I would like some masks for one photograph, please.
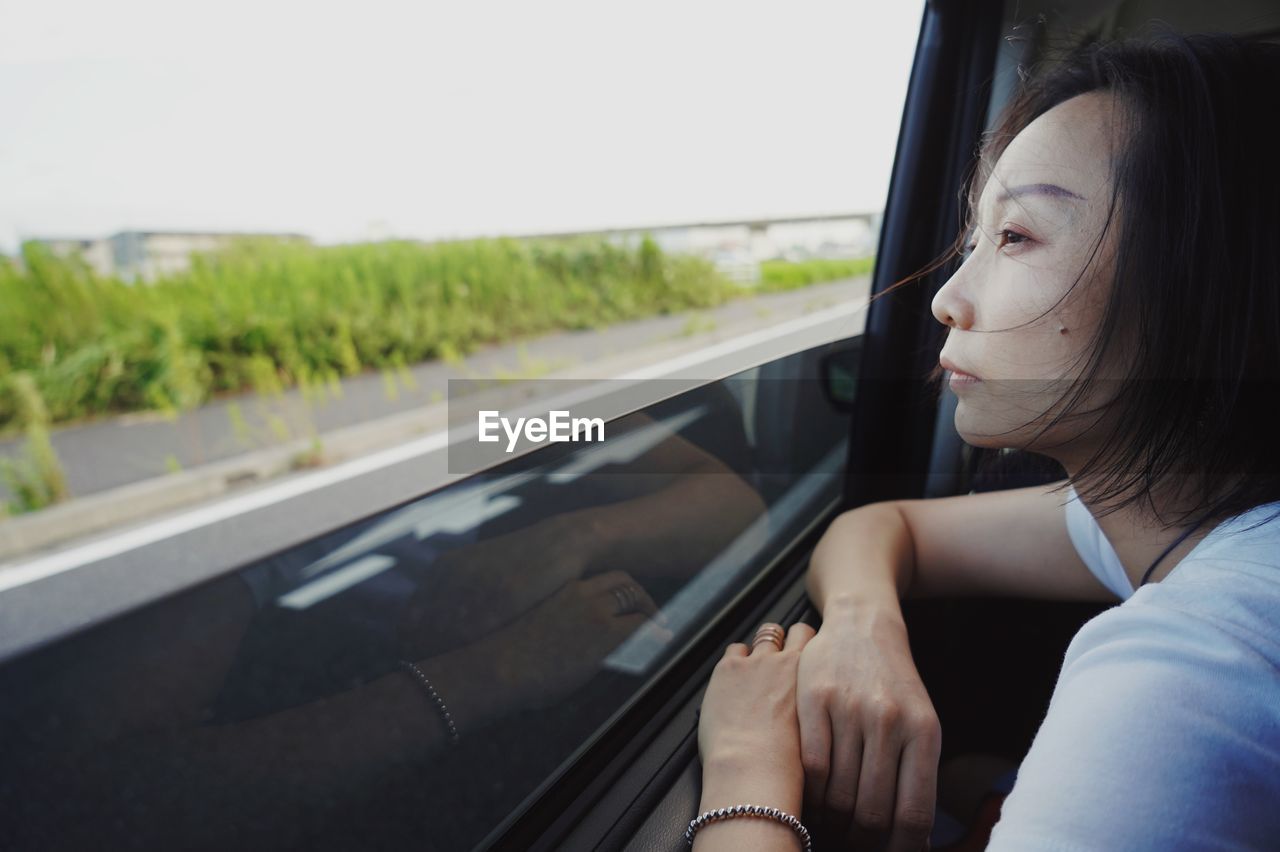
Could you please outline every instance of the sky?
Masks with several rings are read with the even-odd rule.
[[[393,237],[435,239],[881,210],[924,2],[867,3],[823,0],[653,0],[644,4],[591,0],[493,0],[335,3],[239,0],[193,3],[182,0],[0,0],[0,250],[12,252],[21,239],[44,236],[102,237],[121,230],[279,231],[305,234],[322,243]]]

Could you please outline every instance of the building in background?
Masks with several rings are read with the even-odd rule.
[[[124,231],[102,239],[71,239],[57,238],[32,240],[49,248],[55,255],[67,257],[78,253],[97,274],[131,280],[151,281],[164,276],[182,273],[190,268],[192,254],[219,250],[238,240],[249,239],[265,239],[298,242],[311,242],[307,236],[295,234],[204,232]]]
[[[869,256],[876,251],[882,216],[880,212],[718,222],[540,235],[546,238],[564,238],[580,236],[602,236],[623,245],[635,246],[647,235],[666,252],[698,255],[711,260],[726,277],[746,284],[760,280],[760,264],[765,260],[849,259]]]
[[[635,247],[648,235],[667,253],[696,255],[710,260],[729,279],[744,283],[759,282],[763,260],[849,259],[867,257],[875,252],[883,214],[873,212],[700,223],[523,235],[522,239],[605,238],[619,245]],[[236,240],[248,238],[311,242],[307,236],[292,234],[146,231],[126,231],[101,239],[36,239],[60,257],[78,254],[100,275],[148,281],[189,270],[193,253],[215,251]]]
[[[101,275],[109,275],[114,267],[110,239],[49,238],[31,240],[48,248],[52,254],[58,257],[69,257],[79,254],[95,272]]]

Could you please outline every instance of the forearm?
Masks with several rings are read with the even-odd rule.
[[[423,686],[406,673],[395,672],[359,687],[260,718],[235,723],[153,731],[67,757],[68,772],[52,772],[49,781],[63,784],[74,778],[66,799],[70,808],[87,808],[84,818],[45,828],[50,832],[79,832],[77,825],[94,823],[93,816],[111,815],[110,824],[135,839],[161,840],[147,833],[190,829],[200,834],[200,842],[232,846],[239,826],[250,826],[272,845],[293,843],[292,827],[303,824],[320,809],[366,793],[398,765],[418,763],[434,752],[449,748],[447,727]],[[501,692],[509,687],[498,679],[468,675],[468,649],[418,663],[445,702],[463,739],[508,704]],[[153,824],[138,804],[172,813],[191,811],[181,822],[168,820]],[[208,833],[224,829],[230,834],[214,839]]]
[[[609,568],[625,571],[638,579],[683,577],[694,573],[722,551],[730,541],[766,510],[763,500],[750,484],[731,472],[705,468],[678,475],[673,483],[653,493],[632,499],[582,510],[575,514],[574,521],[594,543],[596,560]]]
[[[395,671],[361,686],[271,715],[230,725],[205,727],[192,732],[191,745],[217,758],[229,775],[251,777],[266,771],[274,784],[283,779],[274,776],[283,766],[263,765],[262,756],[273,752],[283,759],[292,784],[322,788],[335,781],[345,783],[366,773],[381,773],[389,763],[416,761],[448,745],[448,727],[424,686],[406,671]],[[460,736],[464,737],[485,725],[509,703],[513,687],[499,677],[476,675],[486,669],[474,655],[477,644],[416,662],[444,702]],[[336,778],[327,774],[337,769]]]
[[[872,608],[900,612],[899,601],[908,596],[915,567],[914,549],[909,529],[901,515],[891,502],[871,504],[843,513],[832,522],[814,550],[806,578],[806,588],[816,607],[826,617],[831,607]]]
[[[728,761],[713,761],[704,766],[702,792],[698,814],[711,810],[743,804],[773,807],[800,818],[803,796],[803,774],[797,771],[798,763],[789,769],[780,768],[776,771],[762,771],[758,768],[732,764]],[[802,848],[798,834],[790,827],[768,818],[741,816],[704,825],[695,835],[694,852],[794,852]]]

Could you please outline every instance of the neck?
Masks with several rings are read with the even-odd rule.
[[[1191,524],[1164,529],[1159,527],[1156,522],[1131,506],[1102,517],[1095,516],[1101,529],[1115,550],[1133,587],[1137,589],[1155,560],[1160,560],[1147,578],[1147,583],[1160,582],[1212,531],[1214,523],[1207,522],[1188,532]]]
[[[1183,492],[1173,493],[1168,488],[1151,494],[1150,501],[1142,500],[1102,516],[1102,507],[1082,498],[1115,551],[1133,587],[1137,589],[1152,563],[1160,559],[1147,579],[1147,584],[1162,581],[1213,529],[1217,522],[1209,520],[1194,528],[1195,517],[1189,523],[1166,527],[1161,524],[1160,517],[1168,518],[1204,504],[1194,495]],[[1064,463],[1064,467],[1074,480],[1080,467]]]

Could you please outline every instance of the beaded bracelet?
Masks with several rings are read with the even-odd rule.
[[[771,818],[792,828],[802,840],[804,852],[812,852],[810,834],[797,817],[786,813],[776,808],[752,805],[738,805],[705,812],[691,821],[685,833],[685,839],[692,847],[695,833],[707,823],[740,816],[753,816]]]
[[[449,738],[452,745],[457,746],[460,742],[459,734],[445,703],[424,673],[412,661],[400,660],[399,665],[424,687],[436,707],[440,713],[448,729]]]

